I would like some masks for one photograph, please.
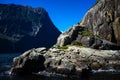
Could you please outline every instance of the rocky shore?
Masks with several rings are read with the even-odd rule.
[[[56,46],[56,48],[51,48],[47,50],[46,48],[39,48],[30,50],[25,52],[25,53],[18,57],[14,58],[13,64],[14,63],[12,68],[11,71],[12,74],[21,74],[19,75],[27,74],[38,73],[44,74],[46,72],[53,74],[69,75],[71,75],[80,76],[83,71],[85,71],[84,75],[85,73],[87,76],[89,72],[90,73],[91,70],[106,69],[120,69],[120,50],[99,50],[87,48],[83,48],[76,46],[68,46],[68,48],[66,49],[59,48],[59,50]]]

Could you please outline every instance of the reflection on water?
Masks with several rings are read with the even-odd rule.
[[[59,77],[61,76],[47,77],[38,75],[34,75],[20,76],[11,76],[9,75],[9,71],[11,67],[13,58],[20,55],[21,54],[0,54],[0,80],[87,80],[89,79],[82,79],[70,77]],[[116,80],[120,80],[120,71],[116,71],[111,69],[110,70],[102,71],[104,70],[93,71],[93,74],[91,75],[89,80]]]

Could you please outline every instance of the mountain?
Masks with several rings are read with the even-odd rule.
[[[120,1],[118,0],[98,0],[96,4],[90,9],[88,11],[85,15],[82,21],[81,21],[77,24],[70,28],[69,30],[59,36],[57,43],[58,46],[64,46],[70,44],[76,44],[80,45],[97,49],[102,49],[106,50],[113,49],[120,49]]]
[[[33,48],[42,47],[46,47],[48,48],[52,46],[52,45],[56,43],[57,38],[61,33],[55,26],[52,22],[50,18],[49,17],[48,13],[42,8],[33,8],[28,6],[24,6],[12,4],[0,4],[0,51],[1,53],[8,52],[23,52],[29,49]]]
[[[97,73],[103,74],[105,72],[109,70],[111,71],[110,74],[116,73],[118,70],[118,74],[120,74],[119,70],[120,68],[120,46],[119,42],[120,26],[120,0],[98,0],[98,2],[89,10],[88,11],[85,16],[81,22],[71,27],[70,29],[63,33],[59,36],[56,44],[52,47],[48,49],[43,47],[41,48],[32,49],[27,51],[18,57],[15,57],[13,61],[13,66],[11,69],[11,74],[30,74],[39,72],[40,75],[51,75],[49,76],[61,75],[65,77],[65,75],[68,77],[72,78],[79,77],[84,78],[80,80],[91,80],[93,79],[89,79],[91,75],[93,78],[91,71],[94,75],[98,71],[102,71]]]

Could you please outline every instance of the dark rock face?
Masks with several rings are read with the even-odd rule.
[[[117,36],[120,36],[120,24],[119,26],[120,22],[120,1],[118,0],[99,0],[96,4],[96,5],[91,8],[86,14],[84,18],[81,23],[81,25],[83,25],[87,27],[93,34],[98,35],[103,39],[104,39],[117,44],[118,45],[120,45],[120,37]]]
[[[10,4],[6,5],[7,4],[0,4],[0,52],[22,52],[29,49],[39,47],[50,47],[54,44],[56,43],[57,38],[60,34],[61,33],[54,25],[50,19],[46,11],[42,8],[32,8],[27,6],[23,6]]]
[[[81,37],[83,36],[79,35],[78,36],[76,40],[79,44],[80,43],[85,46],[88,47],[95,49],[106,50],[119,50],[120,48],[120,46],[116,45],[116,44],[109,41],[108,41],[98,38],[85,36]]]
[[[45,57],[43,55],[37,54],[39,53],[34,51],[36,50],[30,50],[26,52],[22,55],[18,57],[14,58],[13,63],[14,63],[12,67],[11,72],[12,75],[17,75],[15,74],[20,75],[29,74],[36,73],[40,71],[41,71],[45,70],[44,61],[45,61]],[[37,51],[43,51],[43,53],[46,49],[47,48],[42,48],[39,50]]]

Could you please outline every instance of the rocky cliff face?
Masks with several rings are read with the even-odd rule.
[[[61,32],[56,28],[50,19],[47,12],[42,8],[32,8],[28,6],[23,6],[11,4],[5,5],[7,4],[0,4],[0,52],[22,52],[26,50],[30,49],[34,47],[50,47],[54,44],[56,43],[57,38]]]
[[[120,22],[120,1],[118,0],[98,0],[98,1],[95,6],[94,6],[88,11],[80,24],[87,27],[91,33],[92,32],[95,35],[99,35],[100,38],[104,39],[117,44],[118,45],[120,45],[120,24],[119,26]]]
[[[120,28],[119,23],[120,25],[120,4],[119,6],[120,1],[118,0],[98,0],[98,2],[89,10],[88,11],[82,21],[69,29],[69,30],[62,34],[60,36],[58,39],[57,44],[58,46],[62,46],[66,45],[71,44],[71,43],[76,41],[78,43],[84,46],[85,46],[97,49],[120,49],[120,42],[119,44],[120,40],[119,38],[120,34]]]

